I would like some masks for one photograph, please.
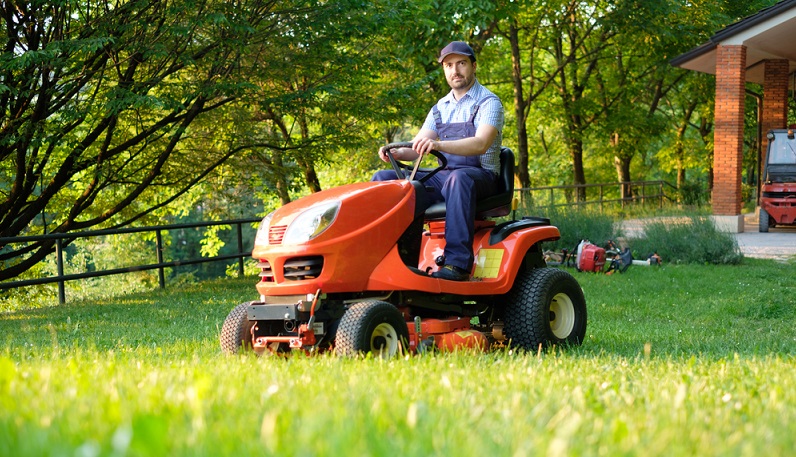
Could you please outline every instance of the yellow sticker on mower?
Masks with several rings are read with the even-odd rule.
[[[503,249],[480,249],[475,260],[475,269],[473,277],[478,278],[497,278],[500,268],[504,251]]]

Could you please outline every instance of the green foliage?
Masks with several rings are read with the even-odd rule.
[[[545,248],[559,251],[563,249],[573,250],[582,240],[588,240],[599,246],[604,246],[608,240],[616,240],[621,234],[619,227],[615,222],[615,216],[589,209],[573,209],[557,208],[536,213],[550,219],[552,224],[558,227],[562,237],[557,241],[545,244]]]
[[[220,2],[202,0],[194,2],[121,2],[110,8],[103,2],[4,2],[7,51],[0,56],[0,117],[4,118],[0,144],[0,236],[12,236],[200,218],[215,220],[261,215],[299,196],[345,182],[364,180],[379,166],[374,151],[386,141],[411,138],[433,102],[448,90],[434,55],[452,38],[470,41],[478,54],[478,78],[502,97],[506,111],[505,141],[519,156],[518,168],[528,168],[522,185],[551,185],[612,180],[685,177],[686,204],[703,203],[688,187],[705,180],[712,165],[713,77],[671,68],[669,59],[706,41],[718,30],[775,2],[704,1],[526,2],[309,0]],[[52,246],[42,242],[29,252],[0,246],[0,280],[19,276],[52,253]],[[216,252],[229,241],[212,235],[205,241],[207,252]],[[746,155],[744,171],[751,184],[753,157]]]
[[[0,60],[3,84],[0,111],[4,120],[0,146],[0,236],[79,230],[91,227],[159,222],[159,216],[177,214],[215,197],[224,187],[195,188],[207,180],[223,181],[228,170],[218,170],[227,161],[241,176],[226,180],[226,187],[245,188],[250,196],[263,189],[283,204],[304,180],[311,190],[316,190],[315,163],[323,164],[332,153],[353,145],[378,144],[378,137],[366,134],[371,119],[390,119],[395,113],[370,109],[394,84],[379,85],[385,74],[396,74],[401,67],[385,49],[393,47],[384,30],[401,23],[406,8],[394,8],[392,2],[334,1],[238,2],[201,1],[188,7],[178,2],[123,2],[113,9],[90,3],[58,2],[47,7],[19,3],[9,4],[6,51]],[[15,277],[36,264],[53,249],[49,243],[39,243],[27,252],[8,249],[0,252],[0,278]]]
[[[249,84],[237,63],[244,44],[256,38],[251,29],[265,25],[261,2],[255,0],[241,4],[202,1],[189,8],[173,2],[123,2],[112,8],[90,2],[15,2],[6,8],[7,40],[0,65],[4,84],[11,88],[0,100],[0,112],[4,120],[0,143],[0,181],[11,184],[0,196],[0,236],[79,230],[95,226],[124,225],[145,219],[187,191],[235,151],[220,138],[209,139],[190,129],[191,124],[238,97]],[[51,242],[34,243],[32,251],[3,251],[0,260],[15,259],[0,275],[4,279],[21,274],[52,251]]]
[[[703,183],[696,181],[687,181],[689,182],[682,183],[678,189],[677,201],[687,206],[699,206],[708,205],[710,194]]]
[[[667,218],[649,221],[644,224],[644,238],[627,240],[636,259],[645,259],[651,254],[656,252],[662,257],[663,261],[678,264],[688,263],[703,264],[739,264],[743,257],[739,249],[737,241],[732,234],[718,231],[709,217],[697,217]]]
[[[0,455],[171,455],[175,456],[280,455],[594,455],[598,456],[753,455],[764,449],[773,455],[788,455],[796,445],[791,429],[796,417],[793,364],[796,359],[792,330],[796,322],[795,286],[782,274],[783,266],[772,261],[745,260],[739,265],[665,265],[659,268],[633,267],[622,275],[609,276],[574,272],[584,291],[589,308],[587,339],[581,347],[523,355],[507,351],[416,356],[389,361],[294,355],[284,358],[221,355],[218,345],[219,326],[233,306],[254,297],[254,279],[211,281],[186,287],[0,315]]]

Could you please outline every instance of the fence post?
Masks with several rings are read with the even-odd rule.
[[[157,261],[158,265],[163,263],[163,246],[162,235],[160,230],[156,230],[156,239]],[[160,288],[163,289],[165,288],[165,282],[164,267],[160,266],[158,269],[159,283]]]
[[[599,187],[600,205],[600,209],[601,213],[603,212],[604,208],[604,201],[603,203],[604,195],[604,189],[602,184],[601,183]]]
[[[236,224],[237,228],[237,233],[238,253],[243,253],[242,229],[242,225],[240,221]],[[244,260],[242,255],[238,259],[238,277],[243,277],[244,273]]]
[[[63,279],[64,273],[63,256],[62,241],[59,237],[56,241],[56,252],[57,270],[57,274],[59,279],[58,284],[58,296],[59,304],[65,304],[65,282]]]
[[[646,185],[643,181],[642,183],[642,207],[645,207],[646,202],[647,198],[646,191]]]

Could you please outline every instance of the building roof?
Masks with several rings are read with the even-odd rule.
[[[796,0],[783,0],[721,30],[711,37],[709,41],[671,60],[673,66],[716,75],[716,55],[718,45],[744,45],[747,49],[747,65],[746,78],[748,82],[762,83],[764,78],[764,67],[762,63],[768,59],[786,59],[790,61],[790,73],[796,71]]]

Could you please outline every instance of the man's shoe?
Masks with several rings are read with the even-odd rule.
[[[470,277],[469,272],[461,268],[451,265],[446,265],[430,275],[435,278],[454,281],[467,281]]]

